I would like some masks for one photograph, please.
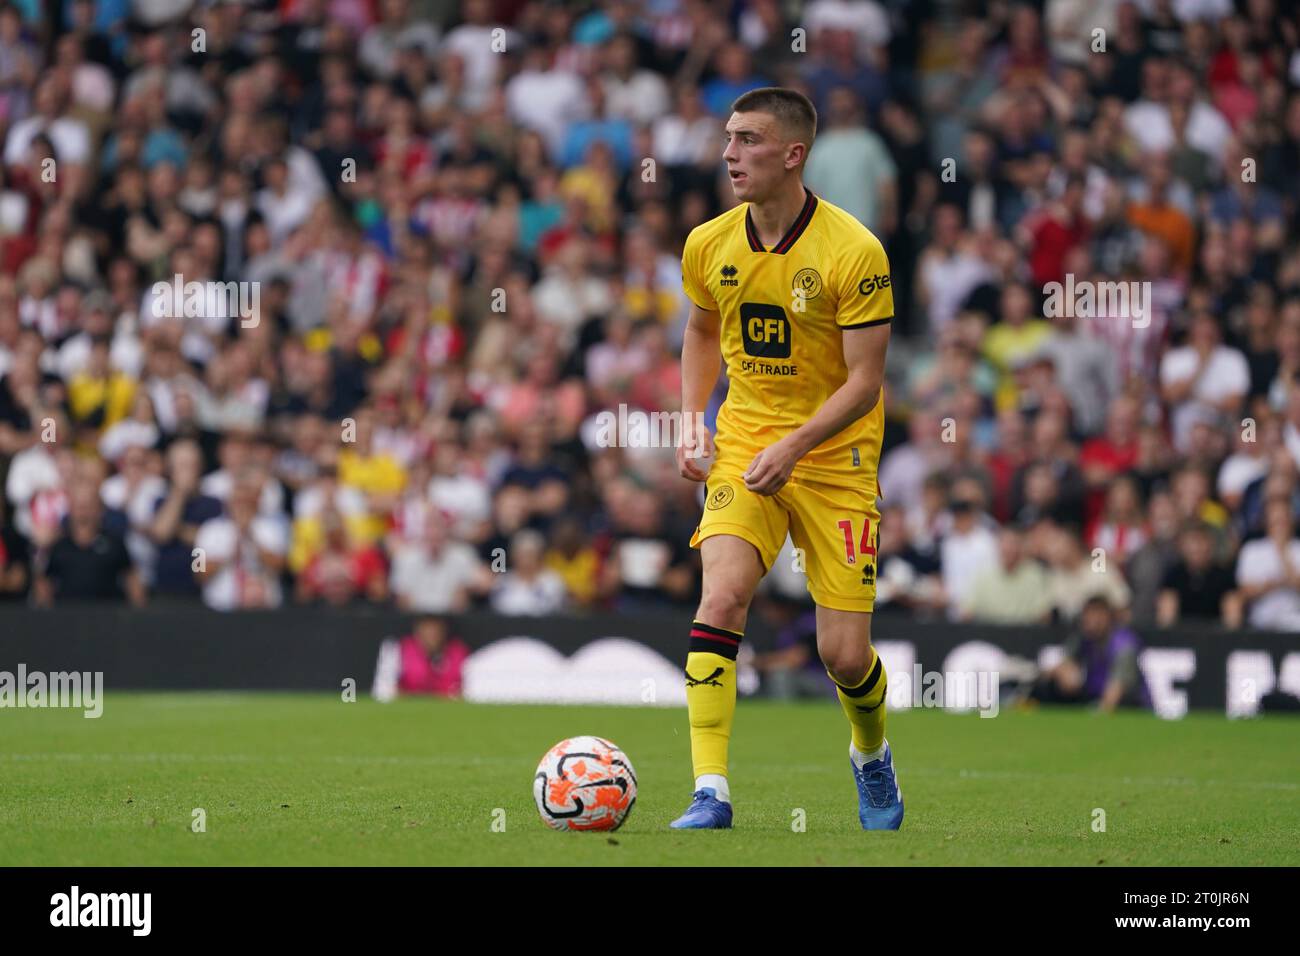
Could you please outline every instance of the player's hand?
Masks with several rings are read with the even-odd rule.
[[[676,462],[681,476],[693,481],[702,482],[707,479],[708,469],[700,467],[701,459],[711,461],[714,456],[714,444],[709,428],[702,422],[696,420],[692,426],[683,427],[682,440],[676,450]],[[683,417],[689,421],[699,416],[687,415]]]
[[[788,437],[782,439],[765,449],[756,456],[743,476],[747,489],[757,494],[772,495],[778,492],[788,481],[801,453]]]

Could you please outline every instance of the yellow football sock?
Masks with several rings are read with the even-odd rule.
[[[705,774],[726,775],[728,747],[736,705],[736,658],[743,633],[706,624],[697,620],[692,625],[685,671],[693,766],[696,779]]]
[[[846,687],[837,683],[837,693],[843,709],[851,725],[852,741],[857,750],[865,754],[874,752],[882,745],[885,736],[887,675],[879,655],[871,648],[872,661],[863,680],[853,687]]]

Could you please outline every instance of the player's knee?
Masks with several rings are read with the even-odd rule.
[[[859,654],[844,652],[833,654],[822,654],[822,661],[832,679],[842,686],[853,687],[860,685],[867,675],[867,661]]]
[[[733,585],[721,584],[706,584],[699,608],[698,619],[712,625],[738,631],[743,630],[751,597],[744,589]]]

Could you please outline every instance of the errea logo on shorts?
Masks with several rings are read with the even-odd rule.
[[[81,893],[78,886],[73,885],[69,893],[56,893],[51,898],[50,925],[56,927],[131,927],[134,936],[148,936],[151,930],[151,893]]]

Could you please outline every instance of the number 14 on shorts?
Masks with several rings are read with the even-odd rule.
[[[853,524],[852,519],[846,518],[837,522],[837,527],[843,532],[847,565],[852,565],[856,563],[856,555],[854,545]],[[876,547],[873,538],[871,520],[869,516],[863,519],[863,525],[858,546],[858,551],[865,556],[876,557]]]

